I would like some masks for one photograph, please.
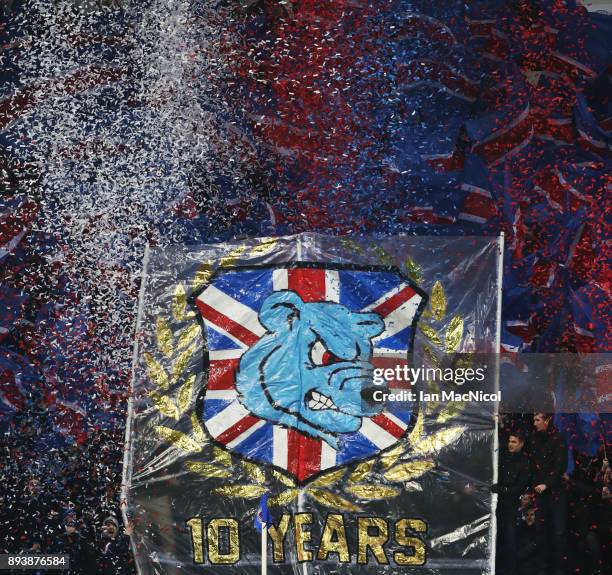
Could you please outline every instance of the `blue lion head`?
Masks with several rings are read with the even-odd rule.
[[[297,429],[312,436],[323,439],[333,447],[337,447],[336,434],[354,432],[360,429],[362,418],[376,416],[382,409],[382,405],[376,405],[371,402],[373,388],[372,339],[383,332],[384,324],[378,313],[352,312],[346,306],[332,302],[305,303],[294,291],[276,291],[263,302],[258,319],[268,332],[242,356],[236,377],[236,384],[241,403],[254,415],[273,422]]]

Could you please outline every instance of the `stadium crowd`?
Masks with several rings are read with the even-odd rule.
[[[8,431],[0,435],[0,553],[25,553],[64,554],[69,556],[70,570],[61,572],[77,575],[124,575],[135,573],[129,547],[130,527],[123,528],[118,490],[121,482],[121,466],[123,454],[123,429],[90,431],[84,440],[78,442],[63,438],[52,430],[52,424],[47,411],[40,401],[33,401],[17,415]],[[55,444],[49,442],[50,437],[55,438]]]
[[[569,448],[564,435],[554,426],[553,413],[537,413],[533,416],[506,416],[501,429],[500,453],[498,482],[492,486],[492,491],[498,494],[497,518],[498,572],[502,575],[568,575],[575,572],[584,575],[601,575],[612,572],[612,474],[604,441],[596,454],[589,456]]]
[[[135,295],[127,272],[145,238],[161,246],[246,235],[265,236],[306,230],[339,233],[474,235],[506,232],[502,345],[525,352],[558,349],[559,339],[579,342],[583,351],[610,350],[608,234],[605,212],[611,145],[609,16],[590,13],[579,2],[384,2],[378,15],[374,3],[322,3],[316,7],[324,25],[311,26],[313,3],[232,2],[228,28],[217,4],[182,2],[190,11],[175,13],[175,3],[72,0],[68,2],[0,1],[2,40],[0,146],[38,169],[7,179],[0,210],[2,386],[10,422],[0,435],[0,552],[69,553],[73,573],[128,573],[134,571],[119,501],[123,438],[121,424],[87,432],[74,443],[60,438],[41,401],[20,407],[19,391],[43,387],[40,370],[54,375],[45,384],[64,402],[65,420],[75,419],[88,396],[92,373],[116,372],[116,357],[131,358],[115,322],[128,326]],[[499,572],[541,575],[611,573],[610,468],[605,451],[591,456],[572,452],[545,413],[535,418],[511,418],[502,430],[498,491]],[[9,171],[8,159],[0,165],[2,180]],[[222,46],[219,54],[200,49]]]
[[[86,440],[53,447],[48,445],[50,420],[41,403],[31,402],[1,439],[0,476],[0,553],[62,553],[70,556],[70,575],[129,575],[135,572],[129,544],[131,525],[123,526],[118,490],[120,486],[123,438],[122,429],[89,432]],[[552,414],[538,413],[533,416],[505,416],[501,428],[501,448],[498,481],[490,489],[498,495],[497,517],[498,571],[501,575],[599,575],[612,572],[612,472],[604,444],[593,457],[573,452],[574,462],[568,475],[568,447],[563,435],[554,426]]]

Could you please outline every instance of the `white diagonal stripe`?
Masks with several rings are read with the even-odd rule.
[[[384,411],[381,413],[399,427],[404,430],[407,428],[407,424],[392,413],[388,411]]]
[[[467,221],[471,221],[477,223],[486,223],[487,219],[476,215],[465,212],[461,212],[459,215],[459,219]]]
[[[265,420],[260,420],[237,437],[231,441],[227,443],[227,448],[233,448],[241,443],[245,440],[256,431],[266,424]]]
[[[491,199],[492,197],[489,191],[483,188],[469,184],[464,183],[460,186],[462,190],[477,194]]]
[[[210,419],[205,422],[206,427],[212,436],[216,438],[228,429],[250,414],[238,401],[235,401]]]
[[[240,351],[241,355],[247,350],[247,345],[242,341],[236,337],[219,326],[204,318],[204,321],[207,327],[216,331],[222,334],[241,347],[241,349],[236,351]],[[235,351],[233,350],[226,350],[229,351]]]
[[[392,445],[398,441],[395,437],[376,424],[369,418],[363,418],[360,432],[362,434],[370,441],[380,449],[384,449]]]
[[[2,246],[0,246],[0,259],[2,259],[16,247],[25,235],[28,229],[23,229],[19,234],[14,237],[8,242]]]
[[[397,294],[406,287],[410,287],[409,284],[403,283],[398,286],[387,292],[374,302],[363,308],[361,311],[365,312],[367,311],[371,311],[389,299]]]
[[[419,294],[416,294],[407,301],[394,310],[383,319],[385,326],[385,331],[381,334],[372,340],[374,347],[378,342],[394,335],[407,327],[411,326],[422,298]]]
[[[234,298],[226,294],[214,286],[210,286],[197,298],[221,313],[233,321],[246,328],[256,335],[261,336],[265,334],[266,330],[260,323],[257,314],[254,310],[238,301]]]

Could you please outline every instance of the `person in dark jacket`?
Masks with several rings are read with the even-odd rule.
[[[552,423],[552,413],[536,413],[534,417],[535,432],[532,437],[531,453],[532,471],[532,484],[537,508],[536,519],[537,565],[535,571],[536,575],[542,574],[565,575],[565,546],[567,503],[567,493],[564,483],[564,477],[568,463],[566,443]]]
[[[502,456],[500,463],[498,483],[493,485],[491,491],[499,495],[497,507],[498,530],[498,539],[500,543],[499,564],[499,572],[505,575],[517,575],[517,527],[518,515],[521,497],[525,494],[530,485],[530,462],[523,450],[525,440],[522,433],[516,431],[511,433],[508,439],[507,449]]]
[[[71,508],[64,512],[63,525],[63,530],[59,533],[55,543],[53,552],[59,554],[64,554],[69,556],[69,563],[70,567],[69,571],[60,571],[65,575],[96,575],[98,572],[94,547],[86,538],[80,530],[75,511]]]
[[[52,496],[43,494],[41,483],[38,478],[32,477],[27,482],[25,491],[21,499],[18,503],[15,515],[15,522],[13,526],[20,549],[29,553],[46,553],[53,540],[59,521],[60,514],[57,503]]]
[[[534,572],[534,565],[537,561],[537,551],[535,531],[536,529],[536,508],[527,506],[524,510],[518,527],[517,569],[518,575],[532,575]]]
[[[118,520],[113,516],[109,516],[104,519],[102,529],[102,534],[99,551],[99,559],[100,575],[126,575],[133,572],[132,571],[129,561],[129,536],[131,533],[131,526],[127,526],[125,535],[120,532]]]
[[[573,533],[576,540],[583,544],[578,547],[585,551],[585,557],[581,558],[586,564],[585,575],[600,575],[603,571],[602,543],[610,534],[605,532],[606,520],[606,512],[609,507],[609,488],[606,484],[606,475],[609,468],[609,464],[602,447],[599,454],[590,456],[574,452],[575,468],[571,478],[571,488],[570,515]]]

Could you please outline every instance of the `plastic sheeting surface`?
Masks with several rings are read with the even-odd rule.
[[[435,393],[456,383],[412,375],[412,382],[401,377],[403,368],[469,368],[471,352],[496,352],[499,239],[403,237],[368,239],[304,234],[292,237],[254,239],[228,244],[149,252],[141,294],[134,378],[127,432],[124,497],[135,526],[134,543],[140,573],[260,573],[260,541],[252,522],[262,495],[267,492],[274,525],[268,537],[268,572],[272,574],[403,573],[408,567],[422,574],[490,573],[494,527],[491,522],[495,424],[490,405],[441,401]],[[373,391],[415,393],[401,401],[373,401]],[[495,377],[496,366],[488,366],[487,377]]]

